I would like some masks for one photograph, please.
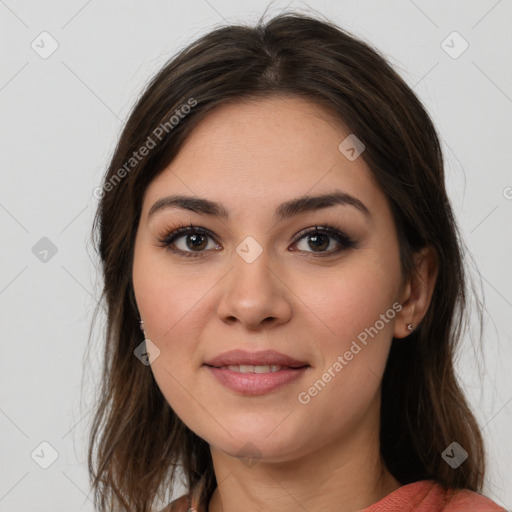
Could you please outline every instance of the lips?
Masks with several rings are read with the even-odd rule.
[[[250,352],[242,350],[230,350],[204,362],[204,364],[213,367],[227,369],[244,373],[259,373],[276,372],[282,369],[291,368],[299,368],[309,366],[307,362],[301,361],[285,354],[272,350],[268,350],[256,352]]]
[[[238,371],[205,365],[204,368],[223,386],[238,394],[251,396],[264,395],[284,387],[288,386],[302,378],[307,372],[312,369],[308,366],[303,366],[298,368],[282,367],[277,371],[265,373],[258,373],[254,372],[242,373]]]

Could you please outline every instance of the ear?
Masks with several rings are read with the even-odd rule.
[[[393,336],[396,338],[403,338],[409,335],[412,331],[407,328],[407,324],[412,324],[413,329],[417,327],[424,317],[430,304],[438,272],[438,259],[435,249],[431,246],[426,246],[413,255],[415,265],[415,270],[403,285],[399,301],[402,307],[396,319]]]

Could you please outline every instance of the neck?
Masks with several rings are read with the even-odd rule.
[[[365,428],[354,428],[350,434],[326,444],[319,449],[285,462],[268,462],[262,459],[252,464],[229,455],[211,446],[210,448],[216,477],[218,485],[213,494],[208,506],[208,512],[232,512],[240,509],[248,512],[265,510],[271,512],[295,512],[299,509],[312,511],[353,512],[371,506],[402,485],[391,475],[382,462],[379,451],[378,416],[374,422],[366,422]]]

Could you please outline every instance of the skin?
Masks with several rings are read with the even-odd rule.
[[[218,486],[209,504],[209,512],[244,510],[293,511],[299,510],[348,512],[366,508],[401,486],[388,471],[379,456],[379,419],[381,382],[392,337],[406,338],[408,322],[418,326],[429,305],[436,275],[435,259],[429,248],[417,255],[418,273],[406,280],[401,273],[397,235],[387,199],[373,180],[363,157],[350,162],[337,147],[350,133],[319,107],[304,100],[290,97],[261,99],[222,106],[210,113],[195,129],[175,159],[146,189],[136,238],[133,271],[133,285],[146,336],[161,350],[151,367],[163,395],[183,422],[210,445]],[[241,395],[221,385],[203,364],[206,360],[236,347],[252,351],[273,348],[311,365],[300,379],[260,396]],[[402,308],[307,405],[298,402],[298,394],[309,389],[365,329],[371,326],[397,302]],[[365,204],[372,217],[349,205],[338,205],[299,214],[277,223],[273,213],[280,203],[307,194],[312,196],[337,189],[353,195]],[[214,237],[206,237],[199,257],[183,257],[158,244],[172,229],[191,224],[210,230]],[[227,220],[179,208],[163,209],[147,217],[154,202],[172,194],[198,196],[219,202],[230,212]],[[333,237],[324,237],[322,249],[316,251],[309,234],[294,243],[295,234],[327,223],[353,238],[357,246],[334,252],[340,246]],[[248,235],[255,239],[263,252],[249,264],[235,250]],[[193,254],[194,247],[186,233],[174,241],[174,247]],[[246,443],[251,443],[256,456],[252,462],[237,456]]]

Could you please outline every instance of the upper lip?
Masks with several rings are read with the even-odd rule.
[[[223,353],[205,362],[206,365],[217,367],[232,365],[252,365],[256,366],[263,365],[277,365],[295,368],[309,365],[306,362],[300,361],[289,356],[274,350],[267,350],[255,352],[250,352],[242,350],[232,350]]]

